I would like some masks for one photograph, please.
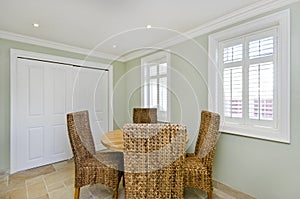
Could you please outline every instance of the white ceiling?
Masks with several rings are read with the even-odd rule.
[[[0,30],[55,42],[87,49],[95,49],[104,53],[119,56],[123,55],[127,52],[131,52],[137,49],[147,48],[164,41],[177,35],[191,30],[204,24],[256,3],[262,0],[173,0],[0,0]],[[33,28],[32,23],[40,23],[40,28]],[[149,24],[154,28],[148,29],[144,28]],[[118,45],[114,49],[113,45]]]

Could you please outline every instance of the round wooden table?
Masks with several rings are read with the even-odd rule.
[[[118,151],[124,151],[124,145],[123,134],[123,130],[121,129],[117,129],[104,134],[101,139],[101,143],[106,147],[111,150]]]
[[[124,150],[123,129],[117,129],[104,134],[101,139],[101,143],[110,150],[123,152]],[[187,143],[189,139],[187,135],[186,140]]]

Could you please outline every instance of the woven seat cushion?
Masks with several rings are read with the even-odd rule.
[[[122,157],[121,152],[120,155],[115,154],[111,154],[112,157],[109,157],[110,154],[106,154],[96,153],[96,154],[93,158],[89,158],[85,160],[82,164],[82,167],[104,167],[113,168],[119,170],[119,169],[121,170],[122,165],[121,161],[120,161]]]
[[[121,152],[107,152],[97,151],[94,157],[100,161],[102,163],[107,166],[111,168],[113,168],[119,171],[123,171],[123,153]]]

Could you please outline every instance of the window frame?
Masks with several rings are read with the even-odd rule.
[[[145,72],[146,68],[148,71],[147,63],[152,62],[159,64],[158,61],[159,60],[165,59],[167,64],[167,75],[166,73],[167,81],[167,105],[166,118],[162,119],[160,117],[160,112],[158,109],[158,116],[157,118],[159,122],[169,122],[171,113],[170,93],[168,88],[170,88],[170,78],[171,80],[170,73],[170,64],[171,62],[170,57],[170,53],[167,51],[161,51],[142,58],[141,61],[141,106],[143,107],[156,108],[154,107],[150,107],[150,103],[149,99],[145,99],[145,96],[146,88],[149,83],[148,81],[151,79],[149,73],[146,78],[145,76]],[[157,79],[162,77],[161,74],[157,74],[159,75],[156,75]]]
[[[220,130],[225,133],[226,133],[275,141],[286,143],[290,143],[290,10],[287,9],[243,24],[209,35],[209,50],[208,73],[208,108],[213,111],[220,113],[222,117]],[[277,92],[277,106],[273,109],[277,108],[277,118],[274,118],[277,122],[274,128],[267,128],[259,125],[251,124],[243,125],[226,122],[224,119],[224,114],[222,109],[223,97],[223,79],[222,81],[223,68],[220,68],[219,57],[220,57],[219,46],[221,42],[246,35],[247,35],[271,28],[276,27],[278,32],[277,45],[277,59],[275,60],[277,66],[274,70],[274,80],[278,86],[273,92]]]

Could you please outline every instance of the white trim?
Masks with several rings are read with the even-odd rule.
[[[16,110],[14,106],[16,103],[16,98],[15,94],[16,88],[16,78],[15,73],[16,75],[17,61],[18,57],[22,57],[35,59],[47,61],[51,61],[77,65],[82,65],[86,67],[90,67],[95,68],[104,69],[108,70],[109,74],[109,89],[108,93],[109,93],[108,99],[111,100],[113,96],[112,97],[113,91],[113,67],[112,65],[88,61],[68,58],[33,52],[15,49],[10,49],[10,100],[11,98],[10,107],[10,164],[10,173],[16,172],[17,158],[17,152],[13,146],[16,146],[17,139],[14,132],[16,124],[13,123]],[[113,113],[112,106],[110,106],[108,112],[108,119],[109,123],[108,125],[109,131],[113,129]]]
[[[141,93],[141,105],[142,107],[146,106],[144,103],[144,87],[143,85],[145,84],[144,75],[144,67],[145,63],[165,57],[167,62],[167,88],[170,88],[171,84],[171,68],[170,70],[171,64],[171,58],[170,53],[168,50],[164,50],[148,56],[141,58],[141,86],[142,84]],[[171,121],[171,105],[170,92],[168,89],[167,94],[167,116],[167,121]]]
[[[25,43],[42,46],[42,47],[46,47],[65,51],[70,52],[76,53],[89,56],[90,55],[94,57],[103,58],[103,59],[114,60],[123,61],[122,59],[115,55],[105,53],[97,51],[95,51],[92,49],[81,48],[79,47],[68,45],[47,40],[28,36],[14,33],[0,30],[0,38],[19,42]]]
[[[278,26],[278,67],[277,76],[279,84],[278,85],[278,103],[279,111],[277,115],[281,117],[278,123],[278,129],[262,129],[259,133],[256,128],[250,129],[242,126],[233,128],[232,126],[221,126],[222,131],[229,133],[265,139],[288,143],[290,143],[290,69],[290,10],[287,9],[252,21],[209,35],[209,45],[208,50],[209,54],[208,69],[208,109],[214,111],[219,112],[223,112],[220,108],[219,95],[223,94],[222,88],[218,87],[222,78],[221,72],[218,67],[218,54],[219,56],[218,48],[219,42],[246,34],[268,28],[274,26]],[[269,134],[270,130],[273,132],[273,136]],[[244,133],[246,128],[248,133]]]
[[[109,65],[109,69],[108,67],[109,73],[108,94],[109,94],[108,101],[109,99],[108,104],[109,102],[108,112],[109,122],[108,127],[109,131],[112,131],[113,129],[113,121],[114,123],[113,114],[113,65]]]
[[[260,1],[244,8],[238,10],[206,23],[198,27],[183,33],[178,32],[178,36],[171,38],[166,41],[159,43],[154,46],[153,50],[149,50],[141,52],[138,52],[131,54],[122,57],[124,62],[140,57],[144,56],[157,50],[158,49],[162,49],[170,47],[185,41],[194,39],[194,38],[214,31],[234,24],[254,17],[259,15],[288,5],[300,1],[300,0],[263,0],[265,1]]]
[[[182,33],[178,32],[178,36],[176,36],[165,41],[161,42],[153,46],[157,49],[151,49],[140,52],[133,53],[123,56],[118,56],[97,51],[93,52],[92,56],[111,60],[115,60],[123,62],[126,62],[136,58],[144,56],[158,50],[159,49],[163,49],[197,37],[236,23],[246,20],[264,13],[286,6],[290,4],[298,2],[299,0],[264,0],[230,13],[221,17],[204,24],[189,31]],[[37,45],[70,52],[77,53],[85,55],[89,55],[92,51],[91,49],[86,49],[64,44],[51,41],[23,35],[0,30],[0,38],[31,44]]]

